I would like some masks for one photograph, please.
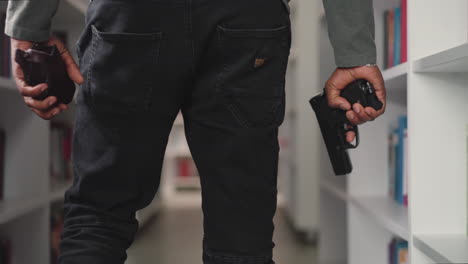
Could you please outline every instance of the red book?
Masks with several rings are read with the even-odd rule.
[[[401,0],[401,63],[402,63],[407,61],[407,0]]]
[[[183,177],[187,177],[191,176],[191,160],[187,158],[180,158],[178,163],[178,167],[179,175],[177,176]]]
[[[394,39],[395,41],[394,32],[394,10],[392,9],[393,10],[389,10],[387,18],[387,27],[388,27],[387,31],[388,37],[388,41],[387,46],[388,44],[387,63],[387,68],[390,68],[394,66]]]

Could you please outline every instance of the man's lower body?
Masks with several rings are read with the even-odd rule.
[[[86,18],[86,27],[77,46],[81,70],[86,79],[78,93],[73,145],[74,183],[65,195],[65,226],[62,238],[60,264],[121,264],[138,228],[134,213],[151,202],[158,188],[162,164],[168,138],[174,120],[180,109],[183,114],[187,141],[200,174],[204,223],[203,260],[205,264],[272,264],[273,217],[276,210],[278,147],[277,132],[284,117],[285,105],[284,83],[290,45],[290,25],[288,10],[281,0],[94,0],[89,7]]]

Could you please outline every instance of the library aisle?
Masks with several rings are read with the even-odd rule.
[[[126,264],[178,264],[201,263],[202,231],[202,215],[200,207],[200,196],[199,192],[191,192],[187,194],[177,194],[177,197],[163,204],[162,208],[140,231],[133,246],[130,249],[128,253],[129,257]],[[316,264],[317,248],[312,244],[305,244],[298,241],[287,221],[283,208],[279,208],[275,217],[276,233],[274,239],[276,244],[275,251],[275,263],[282,264],[292,263],[297,264]]]

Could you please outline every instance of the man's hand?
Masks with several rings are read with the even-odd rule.
[[[351,124],[359,125],[373,120],[384,113],[386,105],[386,92],[383,78],[378,66],[361,66],[363,67],[345,68],[337,68],[326,83],[326,92],[329,106],[333,108],[338,108],[347,111],[346,115]],[[383,107],[377,111],[371,107],[364,108],[361,104],[355,103],[352,107],[346,99],[340,96],[341,91],[350,83],[358,79],[364,79],[370,82],[374,86],[376,95],[383,104]],[[346,138],[348,142],[352,142],[355,137],[355,132],[348,132]]]
[[[47,84],[43,83],[32,87],[27,84],[24,79],[24,74],[20,66],[15,61],[14,57],[17,49],[26,50],[33,46],[32,42],[14,39],[12,37],[11,42],[12,70],[14,79],[16,83],[17,87],[24,99],[25,104],[35,113],[42,118],[48,120],[59,114],[61,112],[67,109],[67,105],[63,104],[57,104],[57,98],[54,96],[50,96],[41,101],[33,99],[47,89]],[[75,83],[82,84],[84,79],[79,70],[79,69],[70,53],[61,41],[52,37],[48,42],[48,45],[56,45],[61,54],[67,69],[67,71],[70,77]]]

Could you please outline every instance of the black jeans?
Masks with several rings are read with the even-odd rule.
[[[86,17],[86,26],[77,45],[80,68],[86,79],[78,93],[73,145],[74,181],[65,198],[65,226],[62,238],[60,264],[123,264],[126,258],[126,250],[132,242],[138,226],[134,213],[149,204],[158,188],[163,158],[170,130],[179,109],[183,114],[187,140],[200,174],[204,217],[203,259],[205,264],[249,263],[254,264],[273,263],[272,252],[273,217],[276,209],[278,146],[278,126],[283,122],[285,107],[284,83],[290,46],[290,23],[288,11],[281,0],[94,0],[89,6]]]

